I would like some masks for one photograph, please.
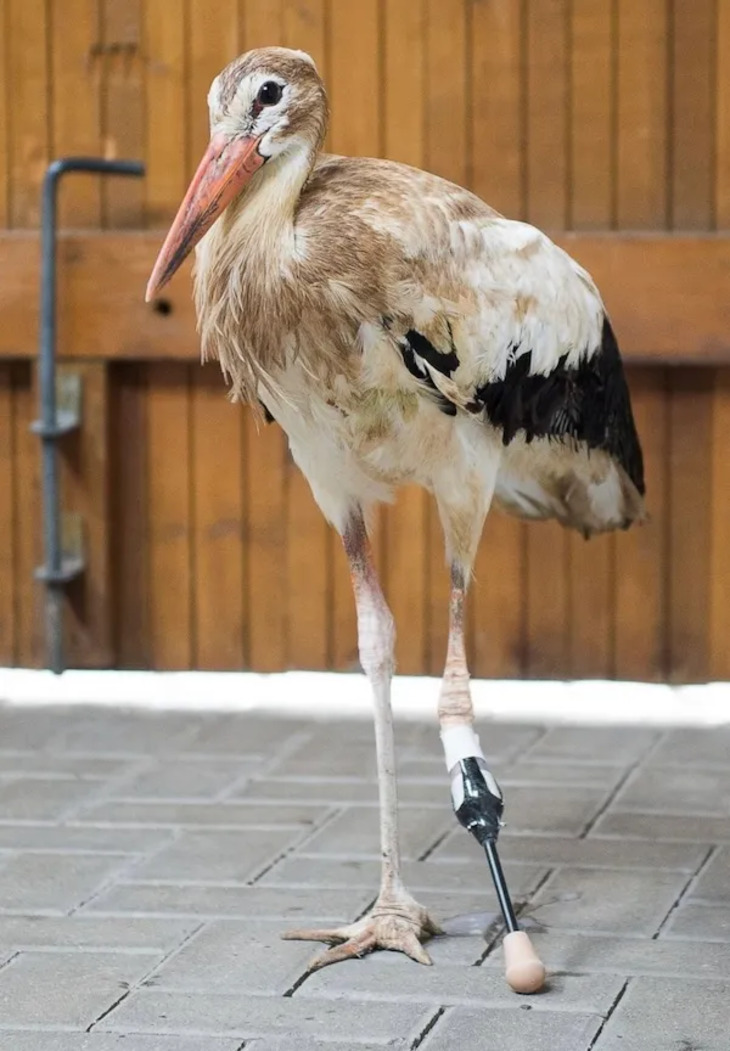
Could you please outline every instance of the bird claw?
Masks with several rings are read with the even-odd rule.
[[[402,952],[418,963],[431,966],[431,959],[420,941],[443,932],[423,907],[411,898],[393,903],[378,901],[370,912],[355,923],[332,929],[304,929],[285,932],[282,937],[288,940],[310,940],[330,943],[330,948],[312,959],[307,967],[307,972],[311,973],[333,963],[348,959],[358,958],[378,949],[385,949]]]

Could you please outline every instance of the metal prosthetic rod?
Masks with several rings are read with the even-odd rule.
[[[469,726],[448,727],[441,735],[452,780],[451,786],[454,809],[457,819],[476,839],[484,848],[495,889],[508,932],[503,939],[505,958],[505,975],[510,988],[519,993],[533,993],[542,988],[545,978],[545,969],[538,957],[527,934],[519,929],[497,848],[497,839],[502,826],[503,798],[498,785],[487,768],[477,737]]]

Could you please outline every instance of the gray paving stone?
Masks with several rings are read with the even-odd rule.
[[[132,769],[137,761],[124,759],[71,756],[54,752],[10,753],[0,751],[0,777],[24,775],[45,776],[49,778],[63,777],[78,780],[104,780],[121,774]]]
[[[311,854],[342,856],[349,858],[380,857],[379,820],[377,807],[348,807],[324,828],[312,836],[306,843],[306,853]],[[445,809],[443,813],[419,808],[400,808],[400,843],[402,856],[407,859],[417,858],[436,843],[440,837],[452,826],[454,819],[453,814]]]
[[[7,1028],[34,1026],[86,1028],[124,994],[127,985],[141,979],[151,966],[150,957],[131,954],[96,953],[46,953],[29,952],[20,954],[0,972],[0,1026]]]
[[[683,814],[700,814],[730,817],[730,771],[708,770],[688,767],[684,768],[652,766],[638,771],[622,789],[616,799],[616,808],[623,811],[657,812]]]
[[[114,915],[128,913],[157,916],[175,915],[184,917],[278,919],[286,920],[289,926],[301,926],[304,922],[339,923],[354,920],[374,898],[374,892],[355,888],[349,890],[313,889],[288,890],[285,894],[279,888],[252,886],[185,885],[130,883],[117,885],[84,907],[85,914]]]
[[[702,902],[711,904],[730,905],[730,848],[726,847],[714,856],[696,881],[690,888],[687,896],[690,901]]]
[[[594,869],[566,868],[557,871],[541,889],[529,910],[530,915],[550,929],[651,935],[655,932],[684,888],[687,879],[681,874],[657,871],[606,871]]]
[[[707,729],[680,728],[670,731],[661,742],[651,757],[651,762],[659,764],[670,763],[691,767],[715,766],[726,770],[730,756],[730,726]]]
[[[406,1051],[413,1046],[413,1042],[409,1039],[395,1038],[384,1043],[359,1043],[355,1045],[350,1041],[344,1042],[340,1041],[297,1039],[296,1046],[296,1051],[381,1051],[384,1046],[393,1051]],[[246,1041],[244,1051],[293,1051],[290,1037],[274,1038],[253,1038]]]
[[[703,843],[730,842],[730,820],[718,817],[638,813],[611,809],[599,818],[592,831],[597,835],[612,836],[622,839],[629,838],[653,841],[691,841]]]
[[[315,778],[299,779],[266,778],[252,780],[235,792],[230,798],[258,799],[313,802],[328,806],[335,804],[362,805],[378,805],[378,790],[376,780]],[[450,811],[450,798],[447,778],[441,776],[438,781],[429,782],[399,779],[398,790],[399,803],[403,806],[424,806]]]
[[[587,1051],[603,1019],[595,1015],[516,1010],[508,1011],[476,1010],[472,1008],[456,1007],[445,1012],[421,1046],[424,1051],[448,1051],[495,1048],[499,1051],[559,1051]]]
[[[112,799],[138,799],[213,800],[235,784],[241,777],[254,772],[261,767],[261,761],[257,759],[244,760],[217,758],[213,760],[198,759],[176,760],[163,760],[147,771],[116,785],[115,790],[108,795]]]
[[[309,736],[318,725],[305,720],[295,720],[274,715],[266,718],[250,714],[234,714],[207,718],[200,721],[197,729],[184,743],[179,750],[184,754],[221,755],[239,757],[260,757],[272,759],[300,735]]]
[[[673,912],[667,925],[662,931],[661,940],[672,938],[683,939],[701,939],[706,950],[710,949],[709,943],[717,942],[730,943],[730,906],[710,906],[690,903],[681,905]],[[728,957],[728,949],[722,950]]]
[[[551,866],[574,865],[584,868],[628,869],[633,868],[663,869],[691,873],[696,871],[707,853],[708,844],[682,843],[663,843],[633,840],[619,840],[591,835],[584,839],[568,838],[557,835],[534,836],[511,833],[507,828],[500,837],[500,851],[502,860]],[[459,828],[446,838],[429,857],[428,861],[462,865],[482,857],[481,850],[471,836]]]
[[[100,1033],[93,1031],[89,1033],[30,1032],[24,1031],[0,1032],[0,1051],[240,1051],[241,1043],[235,1038],[186,1037],[153,1035]]]
[[[89,709],[75,708],[15,707],[0,703],[0,744],[4,750],[35,751],[49,745],[62,732],[67,732],[70,726],[88,713]]]
[[[408,1048],[409,1034],[421,1031],[432,1012],[417,1003],[337,1003],[327,999],[257,997],[253,995],[178,992],[170,993],[152,989],[142,989],[132,994],[104,1019],[99,1027],[103,1031],[155,1032],[224,1035],[234,1034],[242,1038],[279,1036],[296,1039],[326,1035],[328,1040],[346,1037],[356,1049],[361,1043],[387,1043],[401,1038]]]
[[[34,916],[0,916],[0,944],[10,946],[13,950],[26,949],[55,949],[62,948],[119,950],[161,954],[180,944],[198,925],[196,921],[172,919],[101,918],[85,915],[57,917]]]
[[[210,803],[106,802],[86,808],[73,824],[116,825],[131,827],[149,825],[160,827],[257,828],[283,827],[290,828],[304,828],[312,825],[323,817],[323,807],[315,805],[269,805],[257,803],[227,802],[214,805]]]
[[[549,730],[527,753],[528,759],[548,759],[620,764],[627,765],[642,757],[657,740],[661,734],[653,729],[637,727],[598,727],[560,726]]]
[[[502,771],[493,770],[501,786],[507,789],[514,785],[550,785],[554,784],[602,788],[606,790],[612,789],[625,774],[623,766],[617,764],[588,762],[574,763],[563,761],[533,759],[529,757],[520,757]]]
[[[0,783],[0,821],[16,820],[21,821],[53,821],[58,819],[73,806],[81,803],[98,791],[98,786],[95,782],[34,778],[19,778],[15,780]]]
[[[260,885],[281,886],[358,887],[371,888],[379,886],[381,866],[377,860],[353,860],[307,856],[299,851],[279,861],[260,879]],[[407,861],[403,863],[402,874],[404,883],[413,892],[423,890],[434,892],[445,891],[465,892],[471,890],[483,892],[489,884],[488,869],[483,855],[477,855],[476,864],[471,862],[463,865],[440,864],[430,861]],[[504,866],[511,885],[531,886],[545,874],[545,866],[512,864]]]
[[[631,981],[627,990],[596,1044],[596,1051],[654,1051],[728,1051],[728,999],[730,988],[727,982],[693,981],[686,975],[683,979],[640,977]]]
[[[34,853],[12,857],[0,872],[0,911],[36,911],[40,912],[65,911],[78,905],[106,880],[129,863],[126,857],[83,855],[65,855]]]
[[[174,956],[153,973],[145,984],[168,990],[213,991],[244,995],[254,993],[280,996],[291,987],[320,947],[313,943],[284,941],[281,936],[285,928],[281,921],[240,921],[229,920],[214,922],[206,926]]]
[[[273,861],[301,838],[301,831],[278,829],[263,831],[248,829],[232,831],[190,831],[182,833],[178,839],[151,858],[138,863],[128,872],[127,877],[130,881],[167,880],[175,882],[245,882],[250,879],[268,863]]]
[[[408,1002],[515,1008],[522,1002],[508,986],[502,974],[479,967],[437,969],[418,966],[400,954],[394,955],[386,962],[383,954],[374,954],[368,958],[326,968],[312,974],[297,990],[296,998],[331,998],[351,1001]],[[549,976],[549,981],[542,993],[525,1001],[535,1010],[605,1013],[616,998],[624,980],[616,976],[598,975],[558,974]]]
[[[115,827],[103,828],[64,825],[58,826],[5,823],[0,823],[0,850],[6,850],[75,853],[79,852],[90,853],[134,854],[147,852],[161,845],[165,840],[172,839],[175,830],[164,831],[152,828],[132,829]]]
[[[600,936],[588,934],[564,934],[554,929],[531,931],[530,935],[536,950],[550,972],[605,974],[628,976],[649,975],[682,978],[689,974],[696,978],[730,979],[730,955],[724,946],[697,941],[669,941],[663,936],[658,939],[634,937]],[[503,958],[501,946],[497,945],[481,965],[486,969],[503,972]]]
[[[53,750],[83,753],[97,753],[102,756],[109,755],[145,755],[178,751],[200,726],[200,717],[185,713],[126,710],[122,708],[90,710],[86,715],[78,718],[53,741]]]

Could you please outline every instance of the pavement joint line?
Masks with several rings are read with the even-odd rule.
[[[628,989],[633,978],[629,977],[622,986],[607,1012],[586,1051],[594,1051],[607,1024],[623,998]]]
[[[302,837],[294,843],[290,843],[267,862],[246,881],[246,885],[254,886],[282,861],[286,858],[295,853],[299,844],[309,838],[314,829],[310,828],[303,831]],[[326,827],[326,820],[321,825],[317,826],[315,821],[316,831],[320,831],[322,827]]]
[[[127,855],[127,862],[111,873],[106,876],[104,880],[80,902],[73,906],[66,914],[69,918],[83,909],[116,885],[131,882],[124,879],[125,874],[143,861],[147,861],[169,847],[176,840],[177,836],[164,837],[147,852],[139,852],[134,855]]]
[[[434,1014],[428,1021],[425,1027],[412,1043],[410,1051],[416,1051],[422,1044],[425,1039],[432,1031],[446,1011],[446,1007],[442,1005],[438,1007]]]
[[[415,860],[421,862],[425,862],[430,856],[452,833],[453,829],[447,829],[438,836]]]
[[[716,845],[712,845],[702,859],[695,872],[691,873],[674,901],[652,936],[652,941],[658,940],[662,931],[666,926],[675,912],[684,900],[690,888],[702,874],[719,851],[720,848]]]
[[[202,922],[188,933],[169,951],[156,959],[155,964],[135,981],[128,984],[123,994],[110,1006],[106,1009],[87,1027],[86,1032],[90,1033],[96,1025],[109,1015],[133,992],[143,987],[154,973],[170,959],[179,953],[198,933],[206,924]]]
[[[117,782],[122,783],[131,776],[138,776],[140,772],[144,772],[145,768],[149,763],[149,756],[143,761],[138,762],[131,770],[127,769],[114,776],[100,783],[97,791],[92,793],[81,800],[77,800],[59,815],[56,823],[60,825],[71,824],[76,818],[87,810],[106,801]]]
[[[308,744],[314,736],[314,729],[295,731],[280,745],[274,750],[273,754],[267,755],[261,769],[255,772],[258,777],[265,777],[281,763],[285,761],[302,746]],[[230,792],[234,790],[231,785],[230,791],[221,797],[222,803],[230,798]],[[250,779],[251,773],[247,777]]]
[[[617,783],[609,791],[597,810],[588,821],[579,835],[577,839],[586,839],[592,830],[617,798],[619,794],[642,764],[654,753],[666,736],[667,731],[664,733],[658,734],[651,744],[646,748],[644,752],[626,767],[624,775],[618,779]]]

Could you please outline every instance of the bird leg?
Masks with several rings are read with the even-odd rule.
[[[452,567],[449,638],[446,664],[438,710],[447,768],[451,777],[451,791],[454,810],[458,820],[476,839],[484,849],[507,930],[504,942],[507,981],[515,991],[525,993],[540,990],[545,978],[545,970],[524,932],[520,932],[497,849],[497,840],[502,824],[503,800],[501,791],[488,767],[477,736],[473,729],[474,716],[464,642],[465,571],[455,563]]]
[[[312,971],[340,960],[361,956],[378,948],[397,950],[424,964],[432,963],[420,941],[440,932],[440,928],[404,887],[400,874],[394,735],[390,696],[391,681],[394,665],[394,622],[379,584],[365,525],[361,514],[357,514],[346,527],[343,539],[352,577],[357,613],[360,663],[372,686],[374,700],[377,767],[379,794],[382,871],[380,892],[371,910],[355,923],[333,929],[296,930],[285,933],[284,938],[329,942],[332,947],[311,962],[308,969]]]
[[[516,929],[516,921],[504,880],[495,846],[502,823],[503,801],[501,791],[489,770],[477,736],[473,729],[474,719],[464,641],[465,574],[461,566],[455,563],[452,568],[448,651],[438,711],[447,768],[450,774],[452,799],[455,813],[459,821],[485,847],[509,931]]]

